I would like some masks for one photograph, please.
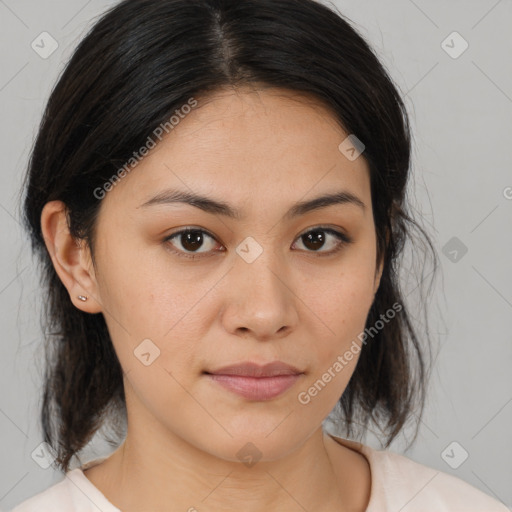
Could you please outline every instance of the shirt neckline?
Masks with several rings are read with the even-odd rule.
[[[91,503],[91,510],[105,512],[123,512],[113,505],[106,497],[87,477],[83,471],[104,461],[107,457],[102,457],[93,460],[81,466],[70,471],[65,476],[73,483],[73,493],[76,494],[80,493],[77,498],[79,501],[83,501],[83,494]]]
[[[364,512],[378,512],[377,508],[378,494],[381,488],[377,470],[376,451],[369,446],[356,441],[349,440],[336,436],[333,433],[325,432],[339,444],[362,454],[368,462],[370,473],[370,495],[368,503]]]

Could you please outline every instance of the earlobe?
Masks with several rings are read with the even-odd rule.
[[[57,274],[68,291],[72,303],[79,309],[88,313],[97,313],[102,311],[97,289],[97,285],[89,249],[83,241],[73,238],[69,230],[66,205],[61,201],[52,201],[45,204],[41,216],[41,227],[46,246]]]

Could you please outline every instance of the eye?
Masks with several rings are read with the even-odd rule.
[[[215,238],[202,229],[196,228],[186,228],[175,233],[164,239],[164,242],[170,242],[176,239],[181,248],[171,251],[179,256],[191,259],[196,259],[195,254],[201,254],[209,251],[208,244],[205,251],[197,251],[197,249],[203,245],[205,239],[210,239],[210,248],[216,244],[211,244],[211,241],[215,242]],[[187,252],[191,250],[191,254]]]
[[[306,252],[315,252],[322,256],[330,255],[338,252],[346,245],[352,243],[352,239],[344,233],[327,227],[318,226],[302,234],[298,238],[307,249],[313,249]],[[329,250],[319,251],[320,248],[324,248],[324,246],[331,247],[333,248]]]
[[[210,253],[217,243],[215,238],[203,229],[189,227],[174,233],[163,240],[175,248],[178,244],[177,250],[172,250],[177,256],[191,259],[197,259],[202,257],[197,255]],[[341,250],[346,245],[352,243],[352,239],[342,232],[326,227],[319,226],[300,235],[297,240],[300,240],[306,248],[306,252],[310,252],[317,253],[321,256],[331,255]],[[323,246],[334,247],[328,250],[320,251]],[[207,241],[205,250],[199,251],[198,249],[203,247],[205,240]],[[224,252],[226,249],[221,249],[216,252]]]

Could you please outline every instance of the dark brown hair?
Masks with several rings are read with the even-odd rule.
[[[395,304],[402,304],[401,312],[383,326],[364,346],[354,373],[339,402],[339,424],[348,436],[361,436],[373,421],[385,435],[387,448],[413,414],[419,419],[424,407],[428,365],[399,284],[400,256],[414,228],[437,259],[429,237],[412,216],[405,198],[410,169],[411,137],[407,113],[399,92],[372,49],[341,14],[313,0],[127,0],[119,3],[101,17],[79,44],[51,93],[31,155],[24,190],[23,216],[33,249],[40,261],[45,294],[46,348],[46,371],[41,416],[44,439],[54,448],[58,467],[63,471],[105,423],[114,426],[119,443],[126,410],[122,373],[102,314],[87,314],[74,307],[65,288],[56,273],[43,240],[40,222],[42,209],[48,201],[61,200],[66,204],[71,235],[88,243],[94,256],[95,223],[101,202],[94,193],[145,143],[149,135],[191,97],[201,99],[224,88],[258,84],[306,93],[328,107],[345,131],[354,135],[366,145],[363,155],[370,168],[372,202],[377,242],[377,262],[384,258],[383,276],[365,325],[370,328]]]

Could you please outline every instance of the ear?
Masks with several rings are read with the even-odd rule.
[[[377,268],[376,267],[374,286],[374,297],[377,292],[379,287],[381,278],[383,271],[386,252],[385,250],[382,256]],[[389,242],[389,231],[386,230],[386,247],[388,246]]]
[[[374,296],[375,296],[377,292],[380,285],[380,280],[382,275],[384,258],[381,258],[381,261],[379,266],[376,270],[376,272],[374,284]]]
[[[66,205],[61,201],[52,201],[45,204],[41,216],[41,227],[45,243],[57,274],[68,291],[72,303],[79,309],[88,313],[97,313],[103,311],[99,297],[97,284],[89,248],[83,240],[77,240],[71,236],[69,229]],[[85,302],[78,299],[79,294],[85,296],[89,299]]]

